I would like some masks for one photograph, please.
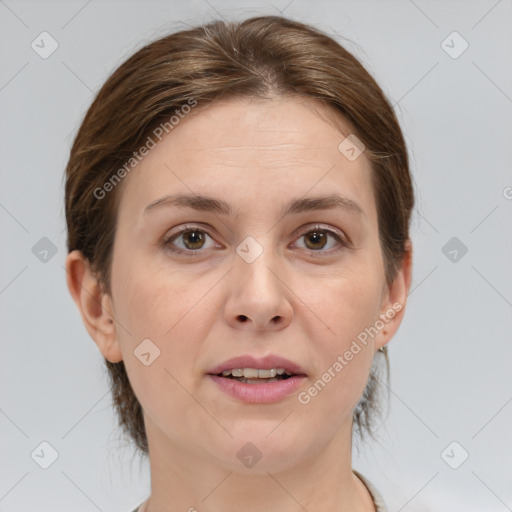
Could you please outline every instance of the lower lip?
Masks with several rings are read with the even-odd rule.
[[[284,380],[251,384],[245,383],[216,375],[209,374],[208,376],[215,381],[222,391],[247,403],[269,403],[276,402],[295,392],[300,386],[306,377],[303,375],[296,375]]]

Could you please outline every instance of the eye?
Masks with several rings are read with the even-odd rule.
[[[209,247],[205,246],[205,242],[207,238],[213,239],[203,230],[196,226],[185,226],[177,232],[165,238],[163,243],[166,248],[176,253],[182,253],[187,252],[192,254],[200,252],[200,249],[206,248],[206,249],[215,247],[215,243]],[[176,241],[180,241],[181,245],[176,243]]]
[[[163,242],[165,248],[175,253],[180,254],[184,253],[188,256],[193,256],[200,255],[202,249],[209,249],[217,247],[212,238],[207,232],[197,226],[191,225],[186,225],[176,232],[166,237]],[[319,225],[316,225],[303,232],[299,239],[305,239],[305,249],[313,253],[329,253],[334,252],[350,245],[343,235],[332,229],[325,228]],[[210,246],[206,245],[207,238],[213,242]],[[334,240],[328,248],[329,239]]]
[[[313,252],[331,252],[332,247],[337,245],[340,247],[334,249],[334,251],[341,249],[343,247],[349,247],[349,244],[341,234],[336,231],[316,225],[309,228],[308,231],[304,232],[299,239],[305,239],[305,248]],[[334,239],[335,243],[330,245],[326,251],[323,251],[328,244],[329,238]]]

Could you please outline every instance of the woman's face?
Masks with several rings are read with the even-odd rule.
[[[339,145],[346,138],[323,117],[331,112],[321,105],[296,98],[262,101],[232,100],[193,110],[123,179],[112,265],[112,310],[116,320],[115,345],[126,366],[132,386],[143,408],[149,440],[173,450],[181,450],[236,471],[246,471],[261,456],[253,471],[275,471],[292,467],[326,447],[331,441],[350,432],[353,409],[364,390],[375,351],[387,341],[399,325],[395,298],[405,299],[402,288],[396,293],[386,286],[369,160]],[[238,379],[211,376],[224,368],[252,368],[259,365],[259,369],[293,368],[294,378],[246,383]],[[311,198],[344,198],[324,209]],[[168,195],[188,197],[179,203],[164,202],[151,206]],[[228,362],[237,357],[253,358],[258,361]]]

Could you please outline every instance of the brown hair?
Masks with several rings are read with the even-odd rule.
[[[372,163],[372,177],[378,215],[380,240],[386,271],[386,282],[391,283],[402,263],[409,232],[409,223],[414,197],[405,142],[394,112],[380,87],[356,58],[332,38],[315,28],[283,17],[263,15],[240,22],[218,21],[167,35],[143,47],[121,64],[105,82],[86,114],[74,141],[66,169],[65,206],[68,235],[68,251],[80,250],[96,274],[103,291],[111,295],[110,274],[117,213],[121,187],[115,187],[102,199],[97,192],[127,162],[159,124],[168,120],[173,113],[194,101],[202,107],[224,98],[244,97],[263,98],[269,95],[300,95],[321,101],[340,114],[350,129],[366,146],[365,154]],[[141,406],[132,389],[123,362],[113,363],[106,360],[114,403],[120,424],[142,452],[149,453]],[[374,412],[380,412],[377,396],[381,355],[389,378],[389,359],[385,350],[376,357],[364,392],[354,411],[354,424],[362,437],[364,428],[373,437]]]

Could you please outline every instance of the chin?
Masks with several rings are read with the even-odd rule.
[[[315,451],[315,447],[306,445],[305,440],[290,436],[284,428],[279,433],[280,426],[273,432],[266,422],[263,429],[252,428],[244,434],[240,432],[232,438],[227,439],[224,444],[215,444],[216,449],[212,454],[211,445],[207,448],[221,466],[228,470],[242,474],[263,475],[285,471],[298,465],[309,457],[310,453]],[[273,429],[277,425],[274,421]]]

